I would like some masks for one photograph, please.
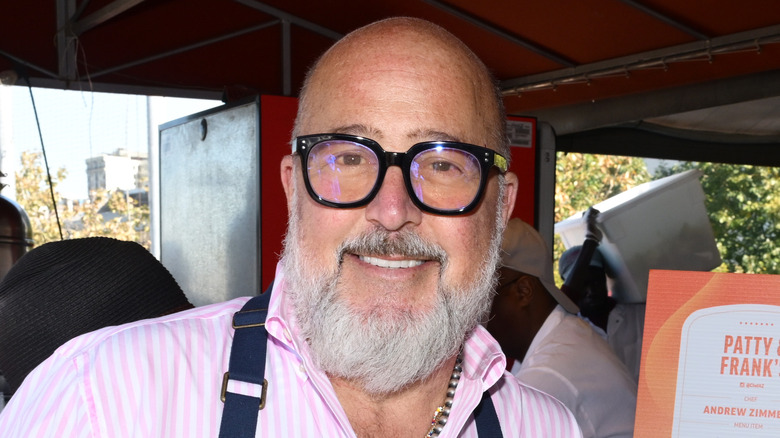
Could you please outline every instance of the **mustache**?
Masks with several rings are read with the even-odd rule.
[[[413,231],[407,230],[391,232],[381,228],[376,228],[345,240],[337,249],[338,262],[341,263],[345,254],[350,253],[372,256],[401,256],[412,259],[437,261],[444,268],[448,260],[447,252],[440,246],[423,238]]]

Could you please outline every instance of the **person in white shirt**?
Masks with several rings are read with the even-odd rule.
[[[626,303],[618,301],[610,296],[608,279],[613,271],[600,250],[597,247],[588,265],[587,279],[580,295],[582,299],[579,303],[581,314],[585,319],[594,323],[598,332],[605,338],[617,356],[627,367],[635,382],[639,379],[645,309],[645,303]],[[575,246],[566,250],[559,259],[559,273],[564,282],[571,273],[575,261],[579,255],[582,246]]]
[[[512,219],[507,226],[502,245],[502,261],[499,284],[487,328],[499,343],[507,356],[517,359],[511,370],[520,381],[554,396],[565,404],[574,414],[585,437],[631,437],[633,433],[637,386],[626,368],[603,338],[585,321],[577,316],[578,308],[554,283],[552,272],[552,258],[542,237],[528,224],[518,219]]]

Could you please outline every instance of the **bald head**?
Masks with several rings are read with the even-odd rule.
[[[372,395],[416,385],[427,385],[446,361],[454,361],[459,347],[489,306],[492,281],[495,275],[501,232],[514,205],[517,183],[514,173],[488,170],[484,158],[493,155],[482,149],[503,150],[503,119],[494,84],[484,65],[460,41],[439,27],[418,19],[396,18],[372,24],[347,35],[323,55],[308,76],[300,100],[294,135],[337,134],[346,140],[319,141],[304,149],[311,136],[295,143],[296,152],[283,158],[280,168],[291,218],[283,258],[295,309],[302,309],[297,320],[311,322],[303,332],[327,373],[356,383]],[[473,209],[463,214],[443,213],[448,194],[473,196]],[[314,178],[338,201],[325,203],[311,187]],[[356,189],[373,188],[371,193],[354,203]],[[458,180],[471,181],[470,189],[449,182]],[[393,362],[394,366],[378,371],[376,363]],[[436,142],[468,143],[449,147]],[[477,195],[470,191],[479,183]],[[307,190],[296,189],[307,183]]]
[[[318,61],[309,73],[300,94],[300,104],[294,135],[329,132],[340,126],[323,126],[317,123],[321,114],[344,109],[341,104],[349,100],[362,99],[368,105],[374,105],[377,117],[398,117],[396,109],[416,108],[422,111],[439,111],[442,118],[461,122],[459,127],[452,127],[446,132],[462,140],[492,148],[508,156],[506,142],[503,106],[494,81],[487,68],[465,44],[444,29],[427,21],[413,18],[391,18],[368,25],[352,32],[332,46]],[[344,126],[352,126],[353,122],[346,113],[344,117]]]

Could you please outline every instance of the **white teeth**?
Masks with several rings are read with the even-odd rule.
[[[418,266],[423,264],[423,261],[419,260],[388,260],[374,257],[360,256],[360,260],[378,267],[389,268],[409,268]]]

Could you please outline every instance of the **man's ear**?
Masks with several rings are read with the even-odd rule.
[[[504,176],[505,185],[504,192],[504,198],[498,201],[502,203],[502,216],[505,224],[507,224],[514,209],[518,187],[518,180],[517,175],[512,172],[506,172]]]
[[[295,177],[294,172],[294,157],[291,155],[287,155],[283,157],[280,166],[280,172],[281,180],[287,200],[288,214],[292,212],[289,211],[293,204],[292,201],[294,181],[291,179]]]
[[[523,275],[515,281],[513,285],[513,293],[516,294],[516,298],[519,305],[524,306],[528,306],[533,299],[534,291],[535,290],[534,285],[533,278],[527,275]]]

